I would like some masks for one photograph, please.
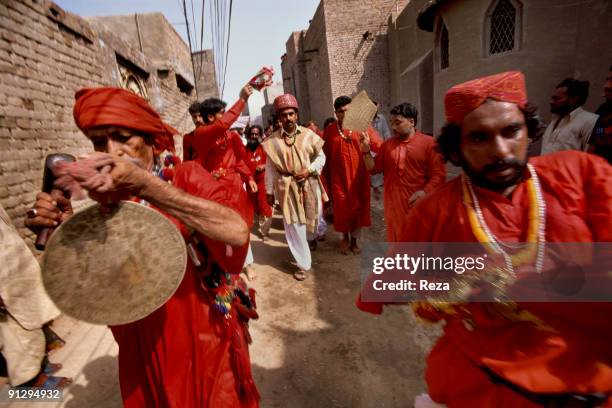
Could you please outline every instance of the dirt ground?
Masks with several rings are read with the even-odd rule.
[[[304,282],[298,282],[292,278],[292,258],[285,241],[281,219],[276,215],[270,239],[264,243],[252,234],[252,241],[257,279],[251,284],[258,292],[257,302],[260,319],[251,323],[253,342],[250,350],[254,376],[262,397],[261,407],[348,407],[352,408],[387,407],[412,407],[415,396],[425,391],[423,376],[425,354],[436,336],[438,328],[417,323],[406,306],[387,308],[382,316],[366,314],[356,309],[354,301],[360,286],[359,267],[360,258],[354,255],[346,256],[337,253],[338,236],[330,227],[326,239],[313,254],[314,273]],[[62,404],[27,404],[47,408],[54,406],[71,408],[92,407],[121,407],[117,376],[117,346],[107,328],[90,325],[63,317],[56,322],[55,328],[67,341],[67,345],[52,356],[51,361],[64,363],[64,367],[58,374],[74,377],[75,383],[66,390]],[[364,241],[384,240],[382,209],[375,203],[373,210],[373,227],[364,232]],[[0,402],[0,406],[26,407],[23,403],[8,405]]]

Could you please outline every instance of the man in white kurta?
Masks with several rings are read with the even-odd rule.
[[[319,136],[307,128],[297,125],[298,115],[298,105],[294,95],[286,94],[276,98],[273,105],[283,125],[263,142],[262,146],[267,156],[265,175],[266,191],[269,203],[273,205],[275,198],[280,204],[286,237],[290,250],[296,261],[299,270],[293,276],[298,280],[304,280],[311,268],[311,255],[308,241],[316,238],[319,217],[322,212],[322,201],[328,200],[321,186],[320,175],[325,163],[325,156],[322,149],[324,142]]]
[[[23,384],[35,378],[39,374],[44,357],[46,345],[42,326],[55,318],[61,313],[47,296],[43,286],[39,264],[11,223],[10,218],[0,205],[0,253],[2,253],[2,262],[0,262],[0,297],[7,311],[5,316],[0,317],[0,349],[7,362],[7,366],[10,383],[15,386]]]
[[[584,110],[582,106],[588,97],[588,82],[571,78],[567,78],[558,85],[551,98],[550,105],[552,116],[551,121],[544,133],[542,140],[542,147],[541,154],[543,155],[565,150],[576,150],[587,151],[588,141],[598,119],[598,115]]]

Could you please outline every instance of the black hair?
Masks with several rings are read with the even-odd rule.
[[[413,119],[415,127],[417,125],[418,115],[418,109],[413,105],[409,103],[405,102],[398,105],[391,109],[390,114],[395,115],[402,116],[408,119]]]
[[[566,78],[556,86],[558,88],[567,87],[567,95],[570,97],[577,97],[578,106],[582,106],[586,101],[588,97],[589,93],[589,81],[582,81],[572,78]]]
[[[442,128],[441,132],[436,141],[436,150],[441,153],[445,162],[450,162],[457,166],[462,165],[454,159],[460,156],[461,125],[453,123],[447,123]],[[541,138],[546,127],[538,115],[537,106],[527,103],[526,107],[521,109],[524,115],[529,138],[533,141],[537,140]]]
[[[336,122],[336,118],[332,117],[328,117],[324,122],[324,130],[329,125]]]
[[[337,98],[336,98],[334,102],[334,110],[336,111],[340,108],[349,104],[353,101],[352,100],[350,97],[346,96],[341,96]]]
[[[208,115],[214,115],[220,112],[225,108],[227,104],[221,100],[217,98],[208,98],[200,103],[200,112],[203,119],[208,124]]]
[[[190,114],[200,113],[200,102],[196,101],[189,106],[188,110]]]
[[[258,125],[252,125],[251,127],[250,125],[249,134],[252,129],[258,129],[259,131],[259,135],[262,136],[263,136],[264,132],[262,126]]]

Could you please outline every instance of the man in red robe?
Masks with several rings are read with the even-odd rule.
[[[242,206],[240,210],[247,221],[248,225],[252,225],[253,219],[253,208],[248,198],[244,185],[253,193],[257,193],[257,185],[246,162],[246,151],[239,134],[229,130],[244,109],[248,99],[254,90],[251,85],[247,85],[241,89],[239,100],[226,112],[226,103],[216,98],[209,98],[200,103],[200,111],[205,124],[195,130],[193,142],[193,146],[199,161],[228,191]],[[249,245],[244,267],[244,272],[250,280],[256,276],[252,268],[253,260],[252,250]]]
[[[238,311],[252,310],[243,308],[238,296],[231,295],[231,308],[221,308],[216,298],[219,290],[233,294],[240,288],[239,274],[243,264],[248,243],[248,226],[228,191],[207,171],[195,161],[180,164],[175,168],[173,185],[159,178],[154,168],[161,165],[160,152],[174,150],[173,134],[177,132],[165,123],[144,99],[126,90],[115,88],[96,88],[77,91],[74,115],[76,124],[92,142],[95,150],[86,160],[97,174],[110,180],[104,188],[73,173],[73,177],[89,192],[90,197],[104,203],[130,198],[160,211],[176,224],[188,245],[192,246],[201,266],[196,266],[190,255],[184,278],[174,295],[161,307],[142,320],[110,328],[119,346],[119,378],[124,406],[129,408],[162,407],[258,407],[259,396],[251,374],[245,319]],[[69,200],[39,192],[35,206],[37,216],[27,219],[27,225],[34,230],[57,225],[72,214]]]
[[[433,138],[416,130],[418,115],[416,107],[408,103],[402,103],[391,110],[391,125],[394,136],[383,143],[375,157],[370,154],[371,147],[367,137],[362,142],[362,149],[366,166],[372,174],[383,173],[385,181],[384,196],[385,221],[387,230],[387,242],[399,242],[399,233],[404,229],[402,225],[411,209],[417,201],[443,184],[446,180],[446,169],[441,156],[435,149],[435,142]]]
[[[184,135],[183,140],[183,161],[195,160],[197,159],[197,155],[193,146],[193,141],[195,130],[194,130]],[[196,101],[190,105],[188,110],[196,129],[199,127],[204,125],[204,122],[200,112],[200,103]]]
[[[528,105],[524,77],[520,72],[506,72],[454,86],[446,94],[445,103],[447,123],[437,141],[444,158],[463,168],[463,174],[421,200],[410,213],[398,240],[408,242],[480,242],[484,247],[498,246],[498,255],[522,242],[612,242],[612,167],[601,158],[576,151],[568,151],[527,159],[528,138],[536,133],[539,125],[535,109]],[[428,356],[426,380],[432,400],[450,407],[542,407],[612,407],[612,354],[609,347],[611,303],[557,303],[543,302],[433,304],[422,302],[415,304],[416,313],[427,321],[446,320],[445,331]],[[375,313],[382,312],[382,303],[365,303],[358,300],[358,308]],[[534,224],[539,226],[532,240]]]
[[[241,91],[238,101],[226,112],[224,102],[216,98],[210,98],[203,101],[200,105],[200,112],[205,124],[195,130],[193,144],[200,163],[236,197],[240,197],[240,202],[246,202],[242,198],[247,196],[242,184],[247,184],[251,191],[257,191],[257,185],[245,160],[246,154],[242,141],[237,133],[228,130],[244,109],[248,99],[254,90],[247,84]],[[248,215],[247,220],[252,220],[253,212],[251,205],[241,211]]]
[[[359,254],[361,250],[358,244],[361,228],[371,226],[370,199],[370,176],[365,166],[360,147],[361,133],[343,128],[344,115],[351,101],[349,96],[340,96],[335,100],[334,105],[337,121],[335,126],[327,126],[323,137],[325,141],[324,150],[328,160],[324,170],[324,178],[328,184],[332,202],[334,217],[334,229],[344,234],[338,250],[343,254],[347,254],[351,251],[355,254]],[[376,131],[371,127],[367,130],[373,151],[377,152],[382,141]]]
[[[247,137],[248,139],[246,149],[247,162],[257,184],[257,192],[251,192],[250,197],[255,213],[255,223],[264,241],[269,234],[269,230],[271,226],[273,212],[271,206],[268,204],[265,187],[265,173],[266,155],[260,141],[263,135],[263,128],[257,124],[249,128]]]

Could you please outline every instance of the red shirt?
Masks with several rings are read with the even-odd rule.
[[[371,224],[370,197],[370,175],[366,168],[360,146],[361,133],[344,129],[342,137],[338,125],[333,123],[326,128],[323,138],[325,142],[324,149],[326,156],[326,162],[324,170],[325,178],[331,192],[334,215],[334,227],[337,232],[347,233],[361,227],[366,227]],[[367,130],[371,140],[372,149],[375,153],[382,142],[379,135],[372,127]]]
[[[387,228],[387,241],[392,242],[402,242],[398,235],[403,228],[402,223],[406,220],[411,208],[409,201],[410,197],[418,190],[422,190],[428,194],[446,182],[446,168],[441,156],[435,149],[435,142],[432,137],[417,131],[414,135],[405,140],[395,137],[385,140],[375,158],[375,167],[370,173],[374,174],[382,172],[384,176],[384,200],[385,220]]]

